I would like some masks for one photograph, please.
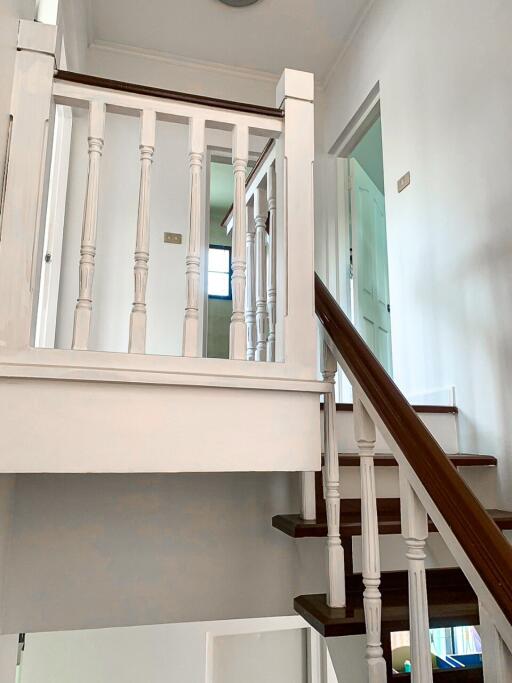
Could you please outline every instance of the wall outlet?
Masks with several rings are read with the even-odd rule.
[[[182,244],[182,234],[178,233],[164,232],[164,243],[169,244]]]

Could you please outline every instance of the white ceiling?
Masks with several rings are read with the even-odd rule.
[[[234,8],[223,5],[217,0],[91,0],[90,41],[101,41],[120,44],[142,49],[162,51],[178,57],[217,63],[277,74],[285,67],[314,71],[319,79],[323,81],[351,35],[370,0],[265,0],[246,8]]]

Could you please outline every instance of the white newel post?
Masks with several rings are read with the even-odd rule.
[[[267,203],[265,191],[261,188],[257,188],[254,195],[254,217],[256,229],[256,321],[257,338],[256,353],[256,361],[266,361],[266,353],[267,309],[266,266],[266,235]]]
[[[428,534],[428,520],[426,511],[412,488],[401,466],[400,469],[401,527],[407,550],[406,555],[408,562],[409,605],[410,627],[411,657],[411,683],[432,683],[433,679],[429,624],[425,561],[425,545]]]
[[[81,241],[79,271],[79,293],[75,310],[73,333],[72,348],[78,350],[88,350],[92,310],[92,299],[95,264],[99,191],[100,165],[104,143],[105,118],[106,106],[104,102],[98,101],[91,101],[89,111],[88,151],[89,155],[88,172]]]
[[[380,589],[381,572],[376,488],[375,483],[374,460],[376,437],[375,425],[358,396],[354,392],[354,415],[355,433],[360,459],[361,491],[361,525],[362,547],[362,575],[365,588],[363,596],[367,636],[367,658],[369,670],[369,683],[387,683],[386,665],[381,644],[381,623],[382,605]]]
[[[51,155],[51,121],[53,117],[52,87],[57,48],[60,43],[57,27],[23,20],[19,24],[18,49],[16,53],[11,103],[12,127],[6,161],[7,173],[4,198],[0,197],[0,212],[0,292],[2,299],[2,310],[0,316],[0,348],[24,348],[31,344],[32,331],[37,305],[37,289],[40,250],[42,245],[47,185],[47,168]]]
[[[268,333],[266,359],[269,362],[275,361],[275,342],[276,334],[275,330],[276,322],[276,178],[275,163],[272,163],[267,174],[267,199],[269,224],[268,243],[267,266],[267,301]]]
[[[255,239],[254,208],[251,204],[247,206],[247,224],[246,247],[247,272],[246,295],[246,314],[247,336],[247,360],[255,360],[256,344],[256,289],[255,266]]]
[[[314,147],[314,74],[289,69],[285,69],[276,90],[276,104],[285,110],[284,133],[276,142],[276,170],[278,180],[278,207],[277,274],[276,283],[279,294],[277,305],[276,359],[285,361],[299,370],[304,377],[316,378],[317,368],[317,331],[314,304],[314,200],[313,177]]]
[[[189,357],[199,357],[202,353],[202,341],[200,331],[200,323],[199,310],[201,294],[200,290],[201,272],[201,256],[202,191],[201,183],[205,144],[205,119],[194,118],[189,121],[189,157],[190,179],[189,220],[189,231],[188,250],[186,260],[186,305],[183,336],[183,355]]]
[[[329,607],[344,607],[346,603],[345,588],[345,576],[344,553],[340,537],[340,493],[339,462],[335,427],[336,421],[336,403],[334,391],[335,377],[337,370],[337,363],[328,347],[324,344],[323,351],[323,380],[331,384],[331,390],[324,395],[324,484],[327,522],[327,550],[328,584],[327,603]]]
[[[135,252],[134,257],[134,300],[130,318],[129,353],[145,353],[146,343],[146,293],[148,274],[150,228],[150,202],[151,168],[155,146],[156,116],[155,111],[144,110],[141,115],[140,152],[141,169],[140,176],[139,201]]]
[[[233,132],[233,160],[234,182],[233,226],[232,249],[232,288],[233,308],[230,326],[230,359],[245,360],[247,352],[247,331],[245,317],[246,258],[246,207],[245,190],[246,172],[248,160],[249,130],[247,126],[236,125]]]

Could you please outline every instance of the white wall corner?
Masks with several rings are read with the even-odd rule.
[[[286,98],[290,98],[302,100],[310,102],[314,102],[314,74],[312,73],[289,69],[285,69],[282,74],[276,89],[276,106],[280,108]]]
[[[59,60],[61,43],[59,27],[55,25],[45,24],[34,21],[26,20],[20,20],[19,25],[17,49],[22,50],[26,50],[55,56],[57,64]]]

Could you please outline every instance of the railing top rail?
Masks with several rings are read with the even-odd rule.
[[[319,277],[315,274],[316,312],[328,335],[338,350],[355,378],[394,439],[430,497],[446,521],[472,564],[508,621],[512,624],[512,547],[453,466],[443,451],[341,309]]]
[[[60,80],[93,87],[102,88],[145,96],[188,103],[196,105],[222,109],[239,112],[282,119],[284,115],[283,109],[257,105],[250,103],[244,103],[199,95],[164,89],[156,87],[125,82],[74,72],[62,70],[56,72],[55,78]]]

